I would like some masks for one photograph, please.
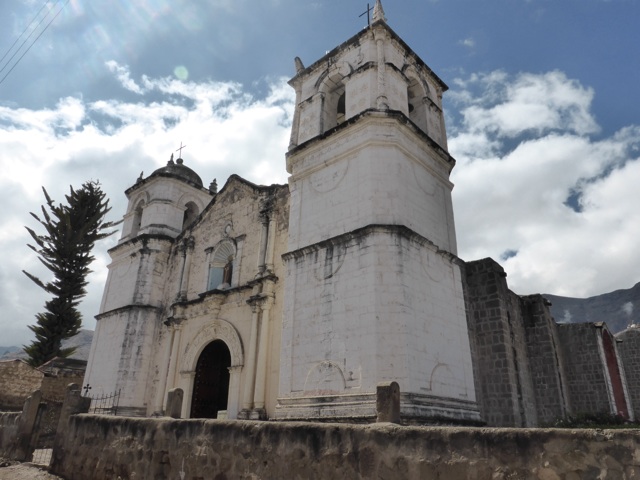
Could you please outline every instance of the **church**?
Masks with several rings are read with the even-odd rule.
[[[376,386],[393,380],[400,385],[400,413],[403,424],[443,422],[527,427],[547,424],[572,414],[607,412],[633,421],[639,387],[626,381],[638,374],[621,345],[637,343],[637,331],[625,332],[629,339],[615,338],[604,323],[558,325],[550,315],[547,301],[539,295],[520,297],[508,289],[503,268],[491,259],[466,262],[457,256],[450,175],[456,161],[449,153],[441,100],[447,86],[387,24],[381,0],[377,0],[370,25],[308,67],[295,58],[296,75],[288,82],[297,94],[290,143],[286,156],[288,185],[259,186],[233,174],[219,191],[214,181],[209,187],[180,157],[125,190],[128,201],[120,241],[110,251],[111,261],[84,382],[96,394],[120,391],[120,414],[138,416],[164,415],[168,392],[178,387],[184,391],[182,418],[372,422],[376,415]]]

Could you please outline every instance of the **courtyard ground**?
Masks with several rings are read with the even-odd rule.
[[[4,467],[0,467],[0,480],[63,480],[62,478],[51,474],[39,467],[26,463],[17,463],[13,465]]]

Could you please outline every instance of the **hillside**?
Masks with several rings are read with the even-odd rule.
[[[89,330],[80,330],[80,332],[75,336],[63,342],[63,348],[73,347],[77,347],[76,351],[70,358],[82,360],[88,360],[91,343],[94,331]],[[22,347],[13,346],[11,347],[0,347],[0,361],[7,360],[12,360],[18,358],[26,359],[26,354],[23,352]]]
[[[561,323],[606,322],[612,332],[616,333],[625,329],[631,324],[640,324],[640,283],[629,289],[623,289],[600,295],[586,298],[577,298],[565,297],[549,294],[542,294],[552,303],[551,311],[557,322]]]

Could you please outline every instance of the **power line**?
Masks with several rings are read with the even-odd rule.
[[[13,54],[7,61],[4,66],[0,69],[0,73],[7,68],[7,67],[11,62],[13,59],[20,51],[25,44],[37,30],[40,25],[49,15],[51,11],[51,9],[47,13],[38,23],[27,37]]]
[[[20,39],[30,27],[31,26],[42,11],[48,4],[50,0],[46,0],[42,7],[40,9],[18,37],[16,39],[13,43],[7,50],[3,56],[4,57],[0,58],[1,63],[4,59],[9,53]]]
[[[10,69],[0,81],[1,85],[7,77],[11,73],[26,54],[33,46],[37,41],[45,32],[51,24],[63,10],[70,0],[67,0],[40,33],[33,41],[24,52],[17,60]],[[17,53],[36,30],[34,30],[20,46],[18,50],[11,58],[7,63],[0,71],[1,73]],[[52,9],[43,17],[36,27],[37,28],[44,19],[48,17]]]

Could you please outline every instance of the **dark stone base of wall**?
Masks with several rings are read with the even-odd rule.
[[[332,479],[340,478],[486,480],[512,479],[571,480],[606,478],[627,479],[640,478],[640,432],[629,430],[607,431],[535,429],[489,429],[448,427],[409,427],[386,424],[359,425],[276,422],[146,419],[79,415],[71,417],[67,434],[54,449],[52,471],[70,480],[134,479],[203,478],[219,480],[259,478],[270,479]]]

